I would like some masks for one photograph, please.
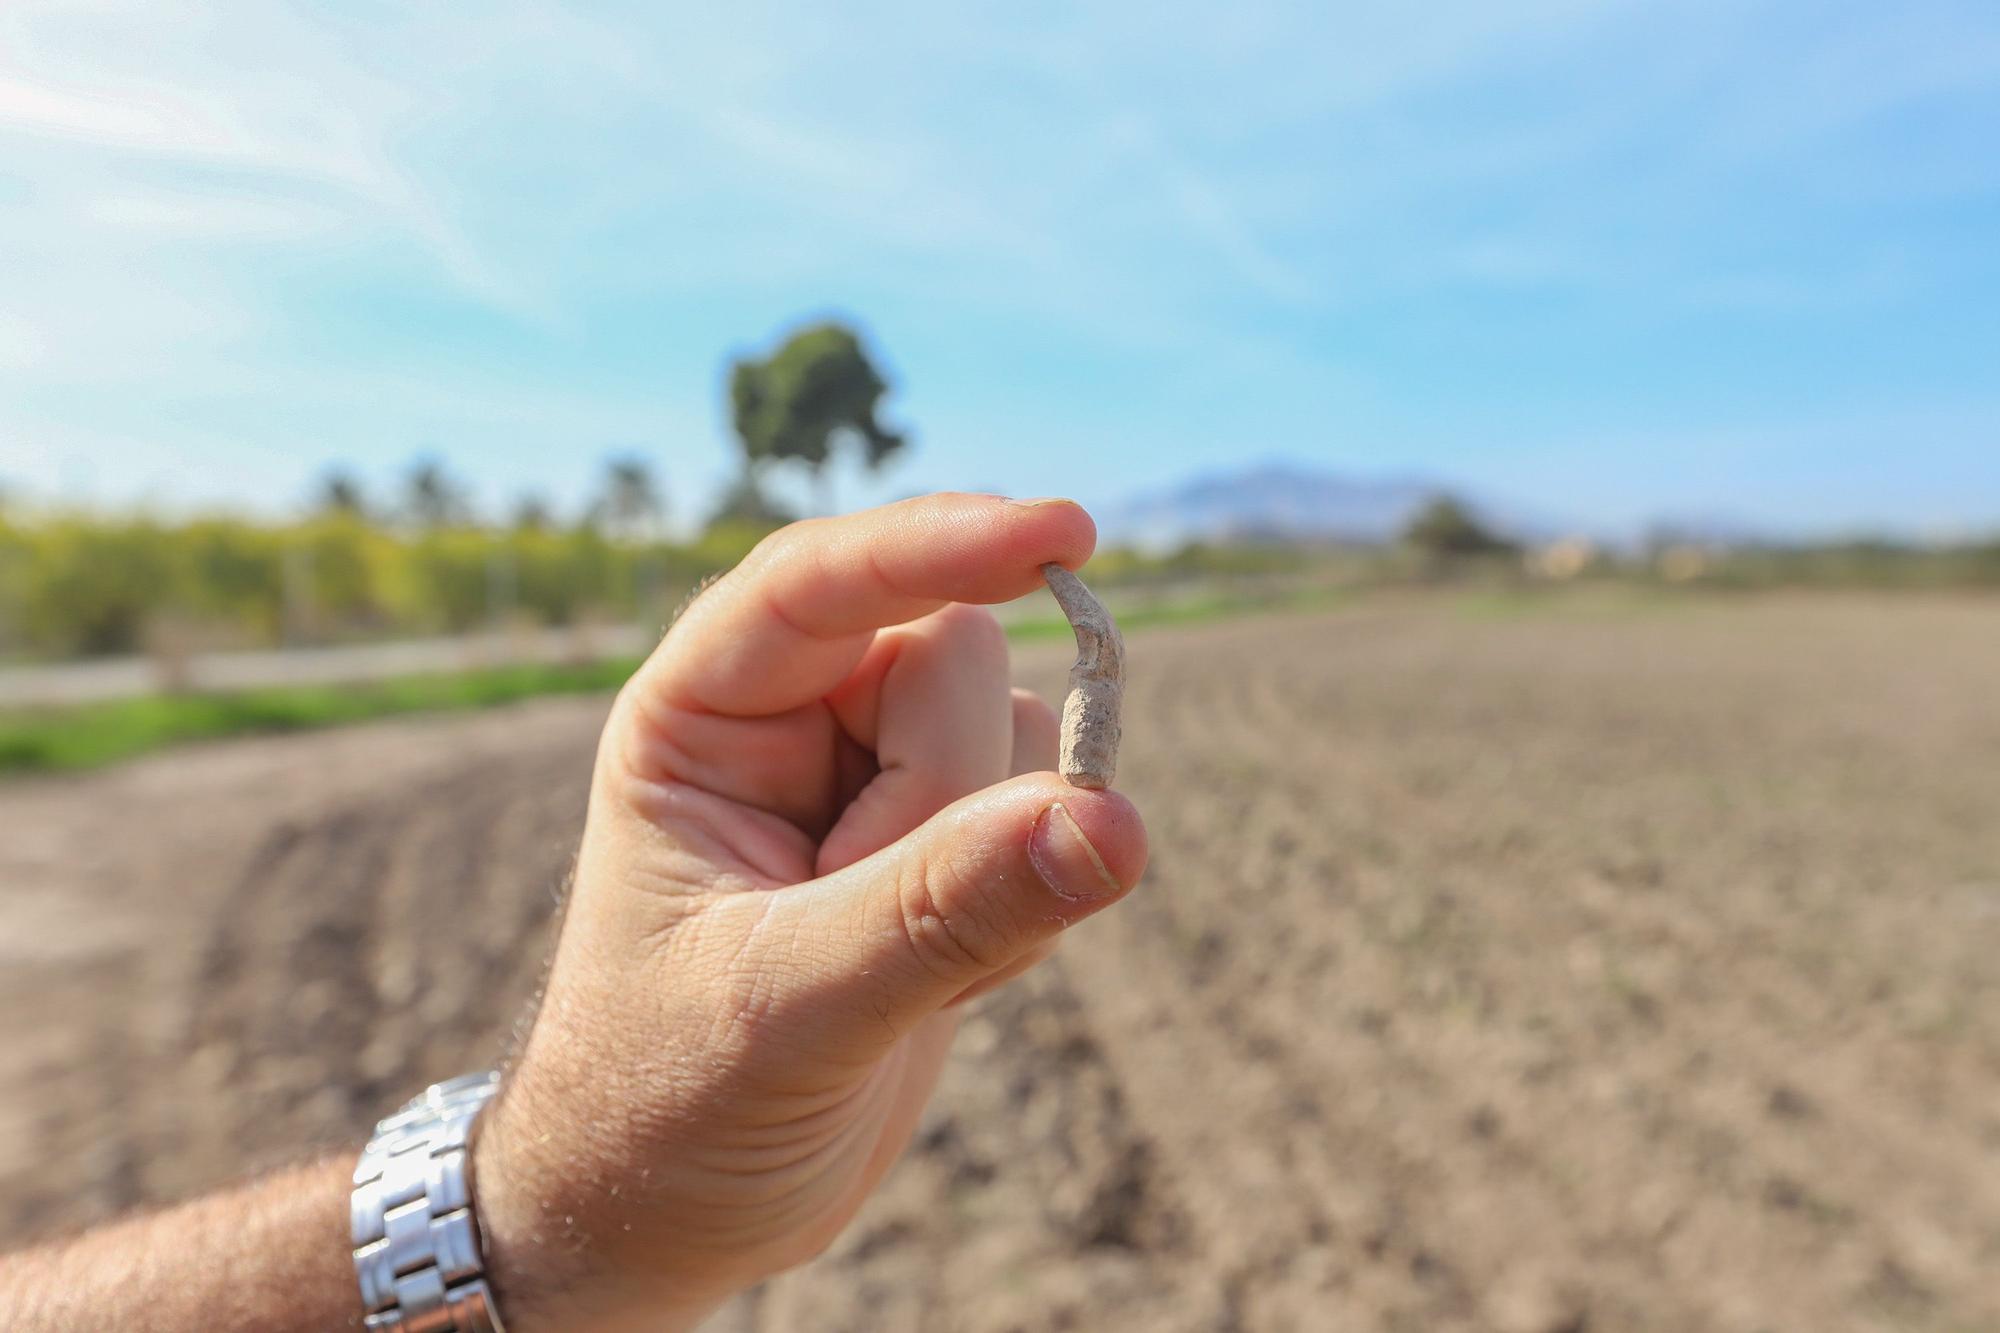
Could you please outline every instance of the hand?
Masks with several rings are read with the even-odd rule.
[[[689,1327],[738,1290],[817,1254],[835,1238],[906,1145],[948,1051],[957,1002],[1016,974],[1044,955],[1063,928],[1119,899],[1139,877],[1147,852],[1138,813],[1118,794],[1071,789],[1053,774],[1057,722],[1047,703],[1010,689],[1006,640],[984,604],[1010,600],[1038,587],[1043,562],[1079,566],[1095,544],[1092,521],[1073,503],[944,494],[780,530],[696,600],[618,697],[601,739],[576,877],[543,1000],[521,1056],[481,1128],[474,1161],[489,1267],[513,1331]]]

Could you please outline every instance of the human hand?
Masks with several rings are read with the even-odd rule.
[[[1094,547],[1093,523],[1074,503],[944,494],[782,529],[695,601],[620,694],[602,735],[576,876],[540,1010],[501,1096],[485,1115],[474,1153],[487,1263],[513,1331],[688,1327],[742,1288],[815,1255],[834,1239],[906,1145],[947,1055],[958,1003],[1045,957],[1061,930],[1123,896],[1144,869],[1145,835],[1136,811],[1117,793],[1071,789],[1054,776],[1056,718],[1046,703],[1010,688],[1005,637],[983,604],[1009,600],[1038,587],[1044,561],[1077,567]]]

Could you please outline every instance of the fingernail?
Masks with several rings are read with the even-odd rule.
[[[1043,811],[1032,829],[1029,844],[1030,859],[1037,872],[1049,887],[1064,897],[1081,901],[1118,895],[1124,889],[1110,873],[1101,857],[1062,803],[1056,802]]]
[[[1020,508],[1031,508],[1051,506],[1075,506],[1075,500],[1062,497],[1040,497],[1025,499],[1009,499],[1008,503]]]

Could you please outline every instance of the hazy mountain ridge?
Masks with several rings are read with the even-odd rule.
[[[1499,527],[1517,536],[1539,536],[1552,525],[1508,513],[1508,506],[1493,504],[1449,482],[1416,474],[1353,475],[1286,462],[1267,462],[1236,471],[1203,473],[1164,489],[1142,492],[1098,510],[1100,536],[1107,542],[1157,548],[1193,541],[1299,541],[1372,545],[1394,540],[1418,509],[1439,494],[1453,495]]]

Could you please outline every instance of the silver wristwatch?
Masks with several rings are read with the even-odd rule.
[[[356,1166],[351,1204],[353,1257],[365,1311],[365,1328],[399,1333],[505,1333],[485,1276],[471,1188],[468,1143],[475,1119],[500,1086],[498,1072],[486,1072],[436,1084],[378,1125]]]

